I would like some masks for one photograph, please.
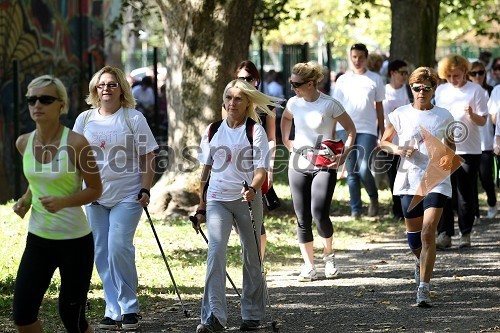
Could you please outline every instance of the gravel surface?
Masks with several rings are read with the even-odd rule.
[[[295,266],[271,267],[267,275],[273,319],[278,322],[279,332],[440,332],[500,332],[500,220],[482,220],[472,233],[472,248],[458,249],[458,236],[453,237],[453,247],[445,251],[438,251],[434,274],[430,284],[434,307],[427,309],[415,307],[416,288],[413,276],[414,260],[408,249],[404,235],[379,235],[375,238],[362,239],[348,251],[336,252],[337,262],[341,272],[336,279],[328,280],[321,278],[317,281],[306,283],[295,282],[300,269],[300,262]],[[194,332],[199,321],[200,301],[187,304],[192,313],[191,318],[185,319],[181,309],[161,309],[148,316],[148,309],[143,309],[140,332]],[[239,303],[233,290],[228,289],[229,315],[227,332],[239,332]],[[260,332],[272,332],[269,314]],[[316,260],[320,275],[324,277],[322,260],[318,256]]]

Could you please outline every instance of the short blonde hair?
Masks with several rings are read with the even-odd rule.
[[[381,54],[375,53],[370,53],[367,58],[367,60],[366,67],[371,71],[376,72],[378,73],[383,65],[384,59]]]
[[[62,106],[61,114],[67,114],[69,109],[68,96],[66,88],[61,80],[51,75],[44,75],[36,78],[31,81],[27,87],[28,91],[33,88],[40,88],[49,86],[54,85],[56,89],[58,97],[63,103],[63,108]]]
[[[459,55],[454,54],[450,54],[439,61],[438,66],[438,73],[440,78],[446,79],[449,73],[458,68],[462,70],[466,75],[470,69],[470,64],[468,60],[464,57]]]
[[[253,86],[245,81],[240,79],[235,79],[227,84],[224,90],[223,97],[223,104],[225,101],[225,97],[229,89],[234,87],[240,89],[245,95],[249,100],[249,104],[246,111],[246,116],[251,118],[256,122],[260,123],[259,117],[257,113],[257,109],[262,112],[268,115],[275,116],[274,112],[268,107],[270,106],[283,108],[277,101],[283,101],[284,99],[267,95],[262,93]]]
[[[432,87],[436,88],[439,81],[439,79],[438,75],[434,69],[429,67],[420,67],[413,71],[409,77],[408,82],[410,86],[414,84],[415,83],[421,83],[427,80],[430,82]]]
[[[305,63],[298,63],[292,67],[292,74],[299,76],[305,81],[309,81],[313,82],[315,87],[316,87],[318,83],[322,80],[324,76],[322,68],[318,63],[312,62]]]
[[[132,91],[123,71],[118,68],[113,67],[109,66],[106,66],[94,74],[89,84],[89,94],[86,99],[85,102],[95,108],[100,107],[100,102],[97,90],[97,86],[99,82],[101,76],[106,73],[113,75],[116,79],[122,91],[121,98],[121,106],[128,108],[135,108],[136,102],[132,94]]]

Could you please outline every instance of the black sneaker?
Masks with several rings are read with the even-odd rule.
[[[221,332],[225,329],[224,328],[217,318],[212,313],[210,317],[208,319],[206,324],[200,324],[197,326],[196,333],[206,333]]]
[[[126,330],[137,329],[139,326],[139,319],[143,318],[139,315],[135,313],[131,313],[129,314],[124,314],[122,317],[122,329]]]
[[[103,317],[105,318],[101,320],[99,324],[99,328],[101,329],[110,330],[114,330],[119,328],[119,321],[116,321],[108,317]]]
[[[259,330],[260,328],[260,321],[258,320],[243,320],[241,324],[240,329],[242,331],[250,331]]]

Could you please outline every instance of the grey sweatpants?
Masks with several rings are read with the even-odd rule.
[[[222,325],[226,326],[227,322],[226,279],[226,253],[228,241],[234,220],[239,230],[239,235],[242,248],[243,274],[243,283],[241,303],[241,315],[243,320],[263,320],[265,315],[265,304],[263,278],[257,252],[260,247],[260,230],[263,219],[262,195],[259,191],[252,203],[252,207],[255,220],[255,224],[259,246],[257,247],[255,236],[249,213],[248,204],[240,199],[228,202],[216,201],[208,201],[207,206],[207,215],[206,223],[209,241],[206,276],[201,311],[201,322],[206,323],[212,312]]]

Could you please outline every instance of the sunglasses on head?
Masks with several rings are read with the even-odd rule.
[[[40,96],[27,96],[26,101],[27,99],[27,103],[31,106],[33,106],[36,104],[37,100],[40,101],[41,104],[45,105],[49,105],[56,101],[57,100],[60,98],[48,95],[42,95]]]
[[[432,87],[430,86],[426,86],[423,85],[419,86],[412,86],[412,90],[417,93],[421,91],[428,92],[432,90]]]
[[[303,85],[309,82],[309,81],[300,82],[296,82],[291,80],[288,82],[290,83],[292,87],[297,88],[298,88]]]
[[[485,74],[485,70],[481,70],[477,71],[469,71],[469,73],[468,74],[473,77],[477,76],[477,75],[481,76]]]
[[[110,82],[112,83],[103,83],[96,85],[97,89],[104,89],[106,87],[109,89],[113,89],[117,88],[119,84],[115,82]]]
[[[246,77],[241,76],[243,77],[238,77],[238,79],[243,80],[249,83],[253,82],[255,79],[254,77],[250,76],[244,76]]]

